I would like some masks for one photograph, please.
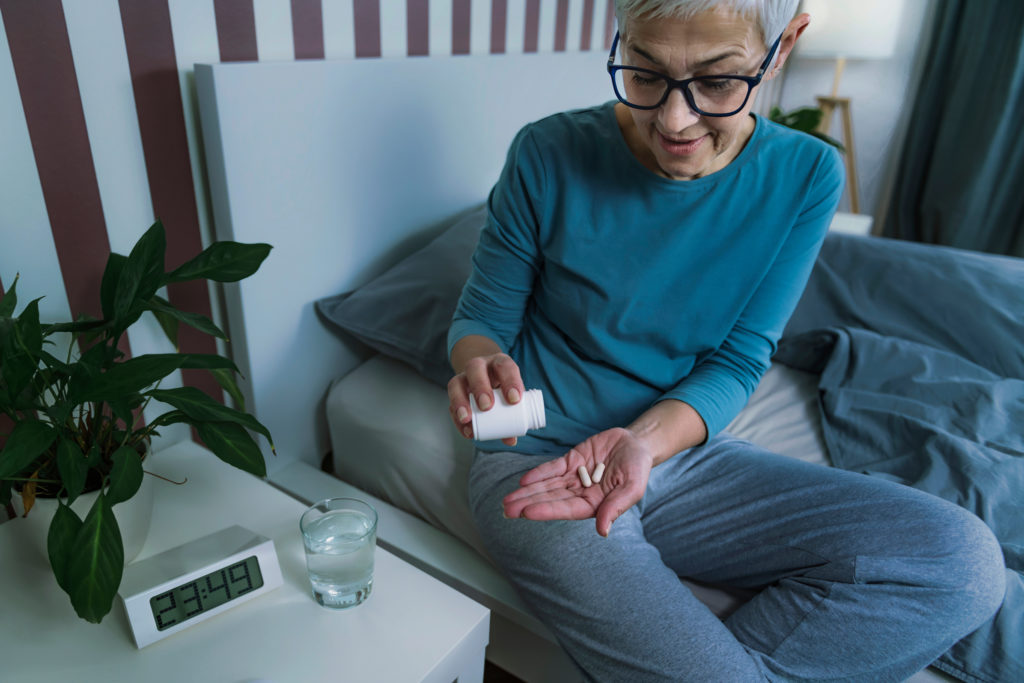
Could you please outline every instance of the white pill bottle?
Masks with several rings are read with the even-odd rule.
[[[520,401],[515,404],[509,404],[501,391],[494,392],[496,404],[486,411],[480,411],[474,397],[470,396],[472,412],[472,426],[474,439],[480,441],[502,439],[523,436],[530,430],[545,428],[546,421],[542,391],[538,389],[525,391]]]

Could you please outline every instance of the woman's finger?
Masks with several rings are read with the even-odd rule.
[[[564,500],[574,495],[563,488],[562,490],[554,490],[537,492],[527,495],[523,495],[516,498],[508,498],[504,499],[502,505],[505,516],[513,518],[523,517],[526,509],[540,504],[544,504],[559,500]]]
[[[595,517],[597,533],[604,537],[608,537],[613,522],[640,499],[628,484],[611,489],[598,507]]]
[[[488,366],[490,357],[480,357],[472,358],[465,364],[464,373],[466,379],[468,392],[473,396],[480,410],[488,410],[494,403],[491,378]]]
[[[585,519],[591,517],[594,512],[592,504],[585,499],[566,491],[561,496],[554,496],[533,502],[522,507],[517,515],[508,515],[536,521],[571,520]]]
[[[449,412],[456,427],[465,438],[472,438],[471,417],[471,409],[469,401],[467,384],[464,374],[460,373],[450,380],[447,387],[449,399]]]
[[[506,401],[511,404],[517,403],[521,400],[524,390],[524,386],[519,367],[511,357],[501,354],[493,358],[489,365],[489,369],[493,387],[500,387]]]
[[[563,478],[548,478],[517,489],[509,493],[503,498],[503,502],[512,502],[556,491],[558,492],[571,490]]]
[[[569,472],[569,456],[567,455],[546,462],[530,470],[523,475],[520,480],[520,486],[525,487],[535,483],[554,478],[563,477]]]

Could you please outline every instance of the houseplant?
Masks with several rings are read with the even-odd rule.
[[[102,319],[82,317],[72,323],[41,323],[37,299],[30,301],[17,316],[17,278],[0,300],[0,412],[12,426],[0,451],[0,506],[10,502],[14,489],[21,494],[28,515],[37,496],[57,497],[58,505],[47,534],[47,551],[54,576],[80,617],[97,624],[110,610],[122,576],[125,553],[112,506],[135,496],[144,475],[142,461],[149,441],[161,427],[177,423],[190,424],[212,453],[227,463],[258,476],[266,476],[262,451],[247,429],[271,439],[267,428],[246,412],[235,378],[236,365],[221,355],[184,353],[146,354],[127,359],[117,346],[129,327],[147,312],[153,314],[177,350],[178,325],[184,323],[223,340],[227,336],[207,317],[178,310],[157,293],[165,285],[192,280],[237,281],[254,274],[271,249],[270,245],[216,242],[177,269],[164,272],[165,232],[159,220],[140,238],[128,256],[110,253],[101,281]],[[241,409],[230,408],[192,387],[161,389],[159,382],[179,368],[208,369]],[[89,489],[98,489],[98,496],[83,521],[68,505]],[[147,424],[142,419],[143,410],[154,399],[171,408]],[[70,335],[66,359],[53,356],[60,335]]]
[[[772,106],[769,112],[769,120],[805,133],[822,140],[835,147],[840,152],[845,152],[844,146],[836,139],[818,130],[824,115],[823,111],[816,107],[805,106],[786,112],[777,106]]]

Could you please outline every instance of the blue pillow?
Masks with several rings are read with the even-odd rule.
[[[486,218],[485,206],[480,204],[454,217],[450,226],[424,247],[408,256],[368,283],[354,290],[315,301],[315,308],[322,319],[337,332],[350,335],[379,352],[407,363],[428,379],[444,387],[453,374],[447,356],[447,334],[456,305],[471,268],[471,258]]]

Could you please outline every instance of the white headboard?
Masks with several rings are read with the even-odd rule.
[[[196,64],[196,79],[217,239],[268,243],[275,247],[257,274],[226,289],[231,352],[246,378],[247,407],[273,433],[279,457],[267,457],[270,474],[297,459],[316,465],[328,448],[322,404],[329,383],[361,361],[358,349],[347,347],[317,319],[313,301],[356,287],[426,241],[427,228],[485,198],[499,173],[510,141],[521,125],[553,112],[604,102],[612,94],[601,51],[576,53],[214,64]]]

